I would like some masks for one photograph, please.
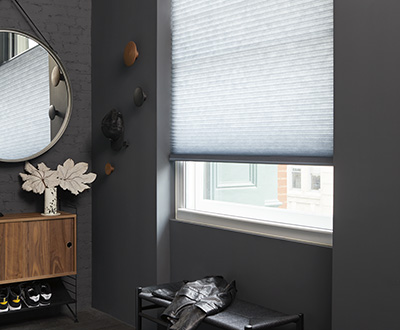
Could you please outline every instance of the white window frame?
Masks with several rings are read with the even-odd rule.
[[[258,235],[303,243],[327,247],[332,247],[332,229],[325,229],[315,227],[311,224],[331,221],[330,217],[305,214],[295,211],[270,208],[266,217],[265,207],[253,206],[239,206],[234,203],[212,201],[194,197],[197,203],[201,202],[200,209],[206,209],[209,211],[201,211],[185,208],[186,167],[184,162],[175,162],[175,167],[176,171],[175,175],[176,181],[175,185],[176,197],[175,217],[176,221],[229,230],[245,233]],[[221,207],[226,209],[228,214],[215,213],[221,210]],[[201,182],[196,183],[201,185]],[[308,226],[304,225],[307,222]]]

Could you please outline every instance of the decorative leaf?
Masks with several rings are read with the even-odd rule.
[[[27,191],[32,191],[41,194],[45,191],[45,188],[53,188],[59,185],[62,189],[71,191],[75,195],[85,190],[91,188],[86,184],[91,183],[95,180],[97,175],[93,173],[84,174],[88,168],[88,164],[83,162],[77,163],[76,166],[72,159],[67,159],[62,166],[58,164],[57,171],[52,170],[43,163],[38,163],[38,169],[28,162],[25,163],[25,170],[30,174],[20,173],[21,178],[24,182],[22,188]]]
[[[27,172],[31,174],[34,174],[38,172],[38,171],[33,165],[28,162],[26,162],[25,165],[25,167],[24,167]]]
[[[32,191],[35,193],[42,194],[45,190],[45,186],[41,180],[28,180],[27,182],[26,180],[22,186],[23,189],[27,191]]]
[[[38,166],[39,171],[45,172],[50,171],[50,167],[49,169],[43,162],[41,163],[39,163]]]
[[[56,171],[50,170],[45,173],[44,182],[47,188],[53,188],[59,185],[60,181],[58,177],[58,172]]]
[[[91,183],[96,179],[97,175],[94,173],[90,173],[82,175],[82,179],[83,178],[85,183]]]
[[[73,171],[74,169],[74,176],[80,176],[84,174],[88,169],[88,164],[83,162],[82,162],[75,164]]]
[[[85,190],[91,188],[85,183],[92,183],[95,179],[97,175],[93,173],[84,174],[88,168],[88,164],[83,162],[78,163],[75,165],[72,159],[67,159],[63,165],[58,165],[57,169],[60,187],[65,190],[69,190],[73,194],[77,195]]]
[[[63,167],[67,170],[72,169],[74,166],[74,162],[73,160],[69,158],[70,159],[68,159],[64,162]]]
[[[23,189],[27,191],[32,191],[36,193],[42,194],[46,188],[45,177],[46,172],[41,171],[37,169],[32,165],[28,162],[26,162],[25,166],[25,170],[31,174],[20,173],[20,175],[24,183],[22,186]],[[48,168],[43,164],[45,163],[42,163],[41,168]]]

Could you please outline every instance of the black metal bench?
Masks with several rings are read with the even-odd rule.
[[[203,322],[210,324],[219,328],[230,330],[256,330],[269,329],[292,323],[296,324],[296,330],[304,330],[304,318],[303,314],[299,314],[289,315],[237,299],[235,299],[232,304],[222,311],[214,315],[207,316]],[[158,318],[144,312],[144,311],[163,307],[166,308],[171,302],[168,300],[154,296],[153,291],[167,287],[176,291],[182,286],[184,282],[176,282],[167,284],[144,287],[138,287],[136,290],[136,330],[142,330],[142,319],[144,318],[169,328],[169,324]]]

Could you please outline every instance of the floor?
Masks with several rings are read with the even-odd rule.
[[[4,325],[0,325],[0,330],[75,330],[131,330],[135,328],[125,324],[105,314],[93,309],[78,313],[79,322],[75,324],[70,314],[61,314],[29,321],[15,322]]]

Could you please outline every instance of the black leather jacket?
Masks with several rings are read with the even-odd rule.
[[[236,292],[235,281],[228,284],[222,276],[210,276],[202,279],[186,283],[176,292],[171,303],[161,315],[162,318],[169,321],[173,325],[169,329],[176,330],[194,330],[207,315],[211,315],[216,313],[227,307],[234,299]],[[165,292],[155,292],[155,295],[163,296],[165,298],[172,297],[174,293],[169,293]]]

